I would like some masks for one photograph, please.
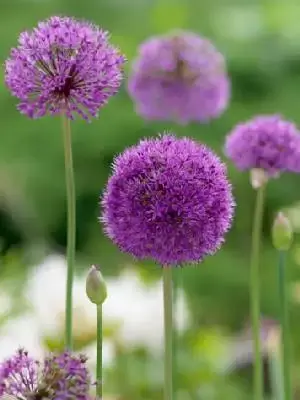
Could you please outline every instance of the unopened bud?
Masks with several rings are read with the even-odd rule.
[[[254,189],[258,189],[265,185],[268,181],[268,175],[266,171],[262,169],[256,168],[250,170],[250,180],[251,184]]]
[[[279,212],[276,217],[273,226],[272,230],[272,234],[273,246],[278,250],[288,250],[291,246],[293,238],[293,232],[291,224],[288,218],[281,212]]]
[[[103,277],[100,271],[97,267],[93,265],[90,269],[87,276],[86,283],[86,293],[91,302],[97,305],[102,305],[104,302],[107,296],[107,288]]]

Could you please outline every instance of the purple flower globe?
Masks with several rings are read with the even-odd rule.
[[[123,56],[108,41],[108,33],[87,22],[80,21],[67,17],[53,17],[41,23],[31,32],[22,32],[19,38],[19,44],[17,48],[12,49],[10,57],[6,62],[5,69],[5,81],[12,94],[20,100],[18,108],[22,113],[32,118],[42,117],[46,114],[66,114],[71,120],[76,112],[83,118],[89,120],[91,116],[96,116],[100,108],[106,103],[109,98],[117,92],[122,80],[122,67],[125,61]]]
[[[300,135],[298,130],[294,124],[288,121],[284,120],[278,115],[262,115],[244,123],[238,124],[227,137],[225,145],[225,153],[233,162],[238,169],[242,170],[257,169],[261,169],[265,171],[269,177],[275,176],[282,172],[300,172]]]
[[[102,200],[103,211],[102,218],[106,233],[121,250],[141,259],[150,258],[163,265],[180,265],[184,263],[195,263],[200,261],[207,255],[213,254],[220,246],[224,240],[224,236],[231,226],[234,203],[230,184],[227,179],[225,166],[213,152],[203,145],[188,138],[179,139],[171,135],[164,135],[160,137],[141,141],[138,145],[130,148],[116,158],[111,176]]]
[[[129,92],[136,104],[136,111],[145,118],[152,120],[174,120],[179,123],[185,124],[194,121],[205,122],[219,116],[225,109],[228,103],[230,94],[230,85],[226,70],[224,57],[213,45],[210,41],[193,33],[183,32],[169,35],[151,38],[142,44],[139,49],[139,54],[134,64],[128,85]]]
[[[48,398],[54,400],[89,400],[90,378],[86,365],[86,359],[82,356],[75,356],[68,352],[58,355],[52,355],[46,358],[42,364],[28,355],[27,351],[20,349],[15,355],[0,364],[0,396],[9,395],[22,399]]]

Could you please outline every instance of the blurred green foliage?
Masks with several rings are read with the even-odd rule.
[[[121,91],[102,111],[99,119],[89,124],[79,120],[72,124],[73,145],[76,174],[78,233],[78,255],[83,264],[98,263],[102,265],[105,274],[115,274],[129,258],[123,255],[104,237],[97,219],[99,212],[99,198],[108,176],[114,155],[141,138],[165,130],[173,130],[179,135],[188,135],[211,146],[222,156],[224,137],[238,121],[247,119],[258,113],[280,113],[300,125],[299,102],[300,74],[300,27],[298,18],[299,0],[254,0],[250,2],[243,0],[92,0],[74,2],[74,0],[0,0],[0,57],[3,64],[11,48],[16,45],[19,33],[36,25],[38,21],[54,14],[65,14],[90,20],[112,32],[112,40],[128,56],[127,75],[140,42],[150,36],[178,28],[189,29],[209,37],[226,56],[232,84],[232,98],[229,108],[220,119],[205,125],[193,124],[183,127],[168,123],[145,122],[135,114],[134,107],[126,91],[126,80]],[[63,153],[60,120],[47,117],[33,122],[16,112],[16,101],[5,88],[2,69],[0,92],[1,122],[0,173],[0,233],[4,250],[11,246],[20,246],[26,249],[38,243],[45,243],[52,249],[63,249],[66,241],[66,218]],[[229,164],[229,171],[237,203],[235,223],[222,250],[214,257],[208,259],[198,268],[187,268],[180,271],[180,279],[187,292],[194,317],[194,328],[200,330],[206,325],[218,325],[229,331],[238,330],[248,317],[248,268],[254,194],[250,187],[248,175],[237,171]],[[276,211],[300,199],[299,176],[284,176],[268,185],[261,268],[262,284],[262,314],[277,317],[277,306],[275,265],[276,255],[270,245],[270,227]],[[296,305],[292,311],[293,337],[297,340],[300,330],[300,308]],[[299,269],[292,254],[289,261],[291,280],[299,279]],[[150,263],[144,263],[150,277],[159,275],[158,268]],[[298,371],[300,342],[295,340],[295,367]],[[21,261],[12,272],[21,278],[25,267]],[[240,394],[231,394],[227,398],[242,398]],[[4,275],[7,271],[2,261],[1,271]],[[237,389],[228,384],[228,391]],[[223,398],[222,393],[211,398]],[[182,400],[191,398],[182,394]]]

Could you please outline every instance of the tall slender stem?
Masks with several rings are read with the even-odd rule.
[[[165,342],[164,353],[164,400],[172,400],[173,396],[173,374],[172,370],[173,364],[173,353],[172,355],[173,347],[172,343],[173,329],[173,311],[172,280],[172,267],[164,266],[163,269],[163,286],[164,308],[164,338]]]
[[[289,319],[288,312],[288,301],[286,267],[286,251],[281,250],[283,251],[279,251],[278,269],[279,289],[280,308],[281,336],[281,342],[282,360],[283,370],[284,392],[284,400],[292,400],[291,385],[290,360]]]
[[[263,378],[263,365],[261,352],[260,333],[260,296],[259,273],[259,256],[262,225],[264,201],[264,185],[257,189],[257,194],[255,210],[253,226],[252,239],[251,266],[250,267],[250,294],[252,329],[254,348],[254,400],[263,400],[264,393]]]
[[[269,371],[269,377],[271,385],[272,395],[272,400],[285,400],[284,397],[284,388],[282,375],[282,364],[279,349],[275,348],[270,351],[269,358],[269,364],[270,362]]]
[[[102,365],[102,342],[103,338],[102,327],[102,305],[98,305],[97,308],[97,354],[96,375],[96,388],[97,400],[101,400],[103,395],[103,386]]]
[[[70,125],[70,120],[65,116],[63,116],[64,155],[65,159],[65,174],[67,198],[67,280],[66,287],[65,334],[65,348],[72,351],[72,293],[74,274],[76,230],[76,201],[73,164],[71,132]]]

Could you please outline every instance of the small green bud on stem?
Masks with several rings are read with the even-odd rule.
[[[273,245],[277,250],[281,250],[285,251],[290,249],[293,239],[293,232],[291,224],[288,218],[281,212],[279,212],[275,218],[272,230],[272,237]]]
[[[86,283],[86,293],[91,302],[97,305],[102,305],[104,302],[107,296],[107,288],[103,277],[100,271],[97,267],[93,265],[90,269],[87,276]]]

